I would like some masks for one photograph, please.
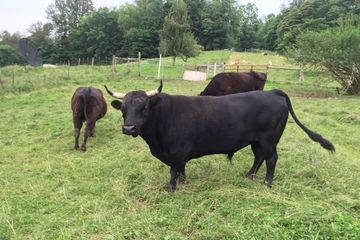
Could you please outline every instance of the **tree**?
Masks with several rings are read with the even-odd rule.
[[[264,22],[264,23],[259,24],[259,29],[257,33],[256,40],[256,47],[262,49],[270,50],[272,51],[276,50],[276,45],[277,35],[276,30],[278,23],[279,25],[280,17],[276,16],[273,14],[267,16]]]
[[[114,9],[110,10],[107,8],[100,8],[100,9],[83,18],[78,28],[71,31],[68,38],[70,44],[70,48],[73,57],[79,58],[102,57],[106,57],[119,54],[124,42],[123,31],[118,23],[119,11]]]
[[[0,33],[0,44],[2,44],[10,46],[16,49],[18,49],[18,43],[21,38],[22,38],[21,34],[17,32],[13,34],[11,34],[7,31],[6,30]]]
[[[342,86],[342,90],[349,94],[358,94],[360,91],[360,40],[360,21],[355,24],[348,24],[318,32],[313,31],[302,34],[297,38],[296,45],[297,50],[291,53],[296,61],[302,64],[307,64],[318,67],[324,68],[331,73],[334,77]]]
[[[197,43],[193,35],[190,31],[190,26],[188,21],[187,8],[186,3],[182,0],[172,1],[171,9],[168,16],[165,17],[163,29],[161,35],[160,50],[163,55],[169,55],[173,57],[173,63],[174,65],[177,57],[181,57],[185,61],[187,61],[187,58],[195,56],[200,53],[200,47]]]
[[[278,25],[277,30],[278,39],[277,42],[277,48],[280,52],[293,45],[300,34],[307,31],[316,31],[318,32],[338,25],[337,20],[350,14],[359,15],[360,13],[360,4],[358,0],[313,0],[309,1],[295,0],[291,3],[289,8],[283,10],[281,20]]]
[[[124,43],[122,51],[122,55],[137,56],[138,52],[141,52],[142,57],[153,57],[158,56],[160,38],[159,33],[163,24],[164,12],[164,5],[162,0],[138,0],[135,5],[127,5],[120,10],[119,23],[124,32]]]
[[[1,67],[13,64],[19,64],[23,63],[23,59],[22,58],[19,54],[16,49],[8,45],[0,45],[0,67]]]
[[[213,0],[208,6],[204,13],[203,20],[203,24],[204,38],[203,42],[205,50],[222,49],[228,49],[234,47],[235,43],[236,36],[238,35],[238,28],[239,24],[238,15],[234,0]]]
[[[40,47],[41,46],[46,43],[50,43],[52,41],[51,38],[51,32],[53,29],[53,27],[51,23],[49,23],[43,24],[43,23],[39,21],[35,23],[34,23],[29,26],[28,31],[30,34],[29,39],[31,39],[34,43],[35,45]]]
[[[253,4],[252,3],[248,3],[248,4],[240,6],[239,10],[240,14],[240,29],[238,38],[236,46],[237,49],[243,51],[247,49],[255,48],[256,44],[257,32],[259,28],[258,11],[257,7]]]
[[[189,19],[190,26],[190,30],[194,35],[195,39],[197,40],[200,45],[204,46],[206,43],[206,37],[204,33],[203,19],[205,11],[206,10],[208,6],[208,2],[205,0],[184,0],[187,6]]]
[[[90,14],[94,9],[93,5],[92,0],[55,0],[55,4],[51,4],[46,11],[49,19],[51,20],[55,30],[56,36],[57,38],[65,37],[69,34],[70,30],[78,27],[80,23],[81,18],[86,15]]]

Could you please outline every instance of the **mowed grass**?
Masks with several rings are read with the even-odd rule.
[[[214,155],[192,160],[187,165],[188,184],[180,185],[175,193],[169,193],[163,190],[169,179],[169,168],[152,156],[145,142],[140,138],[132,138],[121,133],[122,118],[120,113],[110,107],[111,97],[105,94],[109,106],[108,115],[97,123],[96,131],[97,136],[89,141],[87,153],[75,151],[70,100],[77,86],[90,85],[101,88],[105,83],[113,89],[125,92],[136,89],[150,90],[158,87],[159,81],[121,77],[113,79],[100,73],[109,71],[105,67],[89,70],[79,66],[88,73],[73,74],[67,79],[53,83],[35,85],[27,92],[4,92],[0,97],[0,239],[360,239],[359,161],[360,157],[360,100],[358,96],[339,96],[335,94],[336,83],[329,76],[308,72],[304,83],[299,82],[295,72],[270,72],[266,89],[279,88],[289,92],[297,116],[307,126],[333,142],[336,148],[336,154],[330,154],[308,138],[290,117],[288,124],[278,147],[279,158],[276,170],[273,189],[269,189],[262,183],[265,176],[265,164],[254,181],[246,180],[244,176],[254,162],[251,149],[246,148],[236,153],[231,164],[224,155]],[[164,81],[163,91],[172,94],[197,95],[207,83],[177,81]],[[27,76],[30,80],[39,73],[51,80],[50,70],[34,69]]]

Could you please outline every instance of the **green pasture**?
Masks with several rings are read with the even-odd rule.
[[[75,151],[70,100],[75,89],[79,86],[91,86],[103,89],[104,83],[115,90],[124,92],[137,89],[148,90],[158,88],[159,82],[153,78],[139,78],[124,66],[118,66],[116,76],[112,76],[110,66],[96,66],[62,67],[54,69],[12,67],[0,68],[0,77],[3,83],[0,88],[0,239],[215,239],[360,239],[360,150],[360,96],[337,95],[336,91],[337,83],[325,73],[305,71],[305,82],[299,82],[297,71],[270,70],[266,90],[277,88],[289,93],[297,116],[306,126],[327,138],[335,145],[336,153],[331,154],[309,139],[290,117],[288,124],[278,147],[279,158],[275,174],[273,188],[269,189],[262,183],[265,176],[265,165],[261,168],[254,182],[244,178],[253,163],[253,156],[250,149],[246,148],[236,153],[231,164],[223,155],[212,155],[190,161],[187,165],[188,183],[178,186],[176,193],[168,193],[163,189],[169,180],[169,168],[152,156],[145,142],[140,138],[132,138],[121,133],[122,116],[110,106],[112,98],[105,94],[109,107],[107,115],[97,123],[96,137],[89,140],[87,153]],[[198,59],[189,59],[191,63],[202,63],[219,57],[228,62],[239,59],[256,65],[272,61],[274,65],[295,67],[278,56],[249,53],[230,53],[226,51],[204,52]],[[170,94],[198,95],[208,82],[201,83],[165,79],[163,91]]]

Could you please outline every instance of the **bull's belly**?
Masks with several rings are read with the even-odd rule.
[[[189,157],[190,159],[202,157],[207,155],[220,154],[231,154],[236,152],[244,148],[250,144],[247,140],[246,142],[238,142],[234,143],[218,142],[219,143],[213,145],[203,146],[200,147],[195,145],[191,151],[190,150]]]

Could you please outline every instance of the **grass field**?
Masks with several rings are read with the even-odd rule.
[[[75,88],[90,85],[103,89],[103,84],[124,92],[136,89],[150,90],[158,87],[159,81],[119,76],[112,80],[107,67],[97,67],[92,69],[82,66],[75,69],[69,78],[60,70],[27,69],[25,74],[17,78],[14,89],[2,89],[0,95],[0,239],[260,239],[360,239],[360,163],[360,96],[340,96],[335,93],[336,82],[324,73],[306,72],[304,83],[300,83],[296,72],[286,71],[270,71],[266,89],[280,88],[289,93],[297,116],[306,126],[332,141],[336,148],[336,154],[330,154],[308,138],[304,132],[290,119],[278,148],[279,157],[272,190],[262,184],[265,173],[265,165],[261,168],[256,179],[252,181],[243,178],[254,161],[251,149],[246,148],[236,153],[231,165],[224,155],[211,155],[187,163],[188,184],[180,185],[175,193],[167,193],[163,188],[169,179],[169,168],[153,157],[142,138],[133,138],[123,135],[120,130],[122,122],[122,116],[109,106],[107,116],[97,123],[97,137],[89,140],[87,153],[73,150],[74,141],[70,100]],[[179,80],[165,80],[163,91],[172,94],[197,95],[207,83],[186,82]],[[264,63],[277,56],[232,53],[227,61],[238,58],[253,63]],[[201,55],[201,61],[214,57],[214,52]],[[10,69],[0,69],[0,76],[8,76]],[[287,65],[282,58],[277,58],[278,65]],[[106,95],[107,103],[113,99]]]

